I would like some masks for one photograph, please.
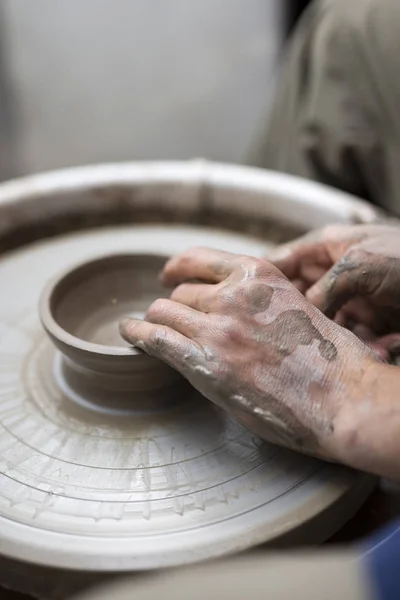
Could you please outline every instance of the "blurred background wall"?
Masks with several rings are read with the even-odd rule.
[[[267,108],[273,84],[276,61],[283,35],[281,0],[82,0],[41,0],[35,3],[24,0],[2,0],[0,11],[0,174],[2,178],[53,168],[104,161],[145,159],[205,157],[225,161],[241,161]]]

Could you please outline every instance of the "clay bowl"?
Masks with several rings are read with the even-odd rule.
[[[118,326],[120,319],[128,317],[143,318],[148,306],[157,298],[169,296],[159,281],[158,275],[168,256],[129,254],[107,256],[81,264],[56,277],[47,284],[40,298],[40,317],[47,334],[61,353],[61,359],[56,364],[61,386],[70,395],[83,401],[109,408],[138,407],[147,409],[168,402],[168,391],[174,392],[174,384],[182,381],[178,373],[162,362],[129,345],[120,336]]]

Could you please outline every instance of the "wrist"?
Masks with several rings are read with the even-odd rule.
[[[330,364],[325,374],[323,386],[320,390],[320,398],[317,402],[322,409],[324,426],[319,428],[319,437],[320,456],[324,459],[349,465],[349,456],[354,432],[357,432],[357,419],[355,407],[358,402],[359,397],[363,397],[371,384],[371,380],[375,378],[375,366],[380,364],[370,350],[350,332],[330,323],[330,338],[334,343],[337,349],[336,359]]]
[[[382,389],[382,382],[390,378],[393,367],[370,358],[362,363],[360,367],[360,377],[354,379],[346,388],[340,403],[340,408],[336,416],[331,451],[335,461],[345,464],[350,467],[384,476],[392,476],[387,470],[387,464],[390,457],[390,449],[386,446],[388,429],[391,425],[390,399],[386,390]],[[395,432],[398,423],[394,420]]]

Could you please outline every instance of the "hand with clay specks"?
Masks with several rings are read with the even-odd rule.
[[[389,360],[389,355],[400,353],[400,327],[400,226],[384,225],[349,226],[334,225],[309,234],[291,243],[281,246],[267,257],[306,297],[310,301],[326,315],[351,330],[373,348],[383,360]]]
[[[129,342],[153,356],[161,359],[177,370],[207,398],[228,411],[240,422],[265,440],[331,460],[339,460],[343,444],[342,429],[347,430],[345,403],[358,397],[364,375],[376,361],[371,351],[352,334],[328,319],[305,298],[279,270],[264,260],[199,247],[172,259],[164,267],[162,279],[166,286],[175,287],[170,299],[158,299],[149,309],[144,321],[129,320],[121,324],[121,334]]]

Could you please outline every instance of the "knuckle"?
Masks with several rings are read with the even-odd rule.
[[[328,240],[334,240],[342,236],[352,228],[347,225],[337,224],[330,224],[323,227],[321,231],[323,239]]]
[[[277,290],[280,294],[284,290],[292,291],[293,289],[289,281],[284,278],[288,285],[282,284],[282,277],[276,278],[271,276],[260,279],[247,280],[233,285],[227,286],[217,294],[216,308],[226,316],[231,316],[239,314],[249,316],[259,312],[263,312],[269,308],[273,295]]]
[[[149,338],[149,343],[152,349],[157,352],[161,352],[167,347],[168,343],[168,337],[167,333],[165,329],[160,327],[155,329],[150,333]]]
[[[236,269],[240,269],[244,270],[248,274],[253,275],[256,268],[257,268],[257,264],[259,259],[252,257],[244,255],[238,255],[235,261],[235,265]]]
[[[235,287],[235,288],[226,287],[216,292],[216,300],[219,307],[226,309],[235,305],[240,301],[240,288]]]
[[[358,265],[364,262],[366,258],[366,253],[362,248],[358,247],[351,247],[344,257],[342,257],[341,262],[342,260],[344,264],[351,264]]]
[[[172,258],[170,262],[170,268],[181,267],[179,268],[185,267],[191,265],[198,254],[200,250],[198,247],[192,247],[177,255]]]
[[[159,298],[152,303],[147,312],[146,316],[149,320],[156,319],[160,316],[165,314],[169,310],[170,304],[168,300],[166,299]]]
[[[240,337],[241,339],[239,328],[235,319],[229,317],[225,317],[221,324],[220,332],[223,339],[230,344],[240,341]]]
[[[273,268],[271,264],[264,260],[260,259],[256,259],[254,262],[254,275],[257,277],[264,276],[269,274]]]
[[[351,272],[353,277],[357,271],[364,261],[364,255],[363,251],[358,248],[352,248],[341,257],[332,269],[331,275],[329,279],[333,282],[346,276],[347,277]]]
[[[180,255],[180,259],[184,261],[190,262],[195,258],[197,258],[200,253],[204,251],[204,248],[200,246],[194,246],[189,248]]]
[[[265,259],[260,258],[258,259],[254,259],[253,264],[253,272],[254,278],[262,279],[275,280],[281,280],[286,278],[272,263]]]
[[[252,257],[248,255],[244,254],[240,254],[236,256],[236,260],[241,264],[251,264],[259,259],[255,258],[257,257]]]
[[[326,295],[326,302],[329,310],[337,309],[344,300],[355,294],[361,294],[368,293],[371,286],[371,281],[370,276],[371,270],[366,261],[366,252],[361,248],[356,246],[349,249],[334,266],[324,281],[324,292]]]
[[[182,296],[188,289],[188,284],[182,283],[175,287],[170,296],[171,301],[176,299],[174,298],[178,298]]]
[[[247,299],[251,285],[249,281],[244,283],[238,283],[234,285],[230,285],[226,286],[216,293],[216,308],[222,310],[229,320],[229,315],[236,311],[244,308],[247,306]]]

